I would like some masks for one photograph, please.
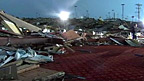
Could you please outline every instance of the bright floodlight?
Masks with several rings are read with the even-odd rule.
[[[68,20],[70,13],[70,12],[65,11],[61,11],[59,15],[60,19],[64,21],[67,20]]]

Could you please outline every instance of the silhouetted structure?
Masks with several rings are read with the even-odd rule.
[[[124,5],[126,4],[121,4],[122,6],[122,21],[124,18]]]
[[[140,11],[142,4],[135,4],[137,5],[138,15],[138,22],[140,19]]]

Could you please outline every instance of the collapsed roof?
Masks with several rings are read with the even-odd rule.
[[[38,27],[28,23],[24,21],[10,15],[5,13],[6,12],[0,11],[0,16],[5,22],[7,20],[13,23],[19,28],[22,27],[20,28],[25,28],[30,30],[31,31],[36,31],[36,32],[42,29]]]

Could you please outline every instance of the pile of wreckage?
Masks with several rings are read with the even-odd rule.
[[[0,46],[0,80],[14,80],[18,78],[17,73],[21,73],[41,66],[38,65],[41,63],[53,62],[54,60],[53,54],[64,54],[66,51],[66,49],[71,50],[69,51],[76,52],[72,49],[71,48],[71,43],[76,41],[80,41],[84,38],[75,33],[75,31],[71,30],[70,30],[67,32],[63,33],[55,29],[55,31],[54,33],[50,33],[44,32],[48,30],[47,29],[42,31],[42,29],[26,22],[19,19],[10,15],[6,14],[5,12],[1,11],[0,14],[0,23],[1,21],[0,28],[1,28],[0,33],[0,41],[1,39]],[[64,76],[64,72],[59,72],[61,73],[57,73],[58,76]],[[39,72],[43,72],[44,69],[40,69],[41,71]],[[20,76],[18,76],[24,79],[26,79],[24,77]],[[36,81],[39,81],[39,79],[37,80],[36,78]],[[26,68],[29,67],[30,69]],[[55,73],[57,72],[52,72]],[[50,81],[52,80],[47,80]]]
[[[70,30],[66,32],[62,32],[57,29],[58,28],[45,27],[45,29],[43,29],[28,23],[10,15],[6,14],[5,12],[1,11],[0,14],[0,23],[1,21],[0,28],[1,28],[0,33],[0,68],[3,68],[7,66],[12,63],[16,64],[15,67],[18,67],[23,65],[24,64],[37,64],[49,62],[53,62],[54,60],[53,54],[63,54],[68,50],[75,52],[71,47],[74,46],[93,45],[97,46],[102,45],[122,45],[139,46],[143,46],[143,39],[141,38],[136,39],[138,40],[133,40],[131,36],[131,32],[129,29],[129,25],[124,22],[126,26],[126,27],[117,23],[109,24],[111,23],[107,22],[100,21],[100,24],[93,28],[83,31],[83,29],[77,30]],[[14,78],[7,77],[9,78],[1,78],[5,76],[1,74],[0,79],[16,79],[13,77]],[[109,27],[113,27],[113,29],[109,31],[105,30],[111,28]],[[53,32],[49,32],[50,30],[52,31],[53,29]]]
[[[115,20],[104,21],[106,22],[102,21],[100,21],[104,23],[102,24],[100,24],[95,27],[91,29],[92,33],[88,35],[91,35],[87,37],[89,37],[88,44],[89,45],[99,45],[97,46],[102,45],[124,45],[140,47],[143,46],[144,42],[143,37],[143,25],[141,23],[135,23],[137,22],[131,23],[133,22],[127,22],[123,20],[123,21],[119,19]],[[135,38],[133,37],[136,36]],[[138,24],[138,26],[136,25]]]

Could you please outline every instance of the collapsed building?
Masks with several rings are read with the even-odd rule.
[[[76,74],[69,74],[74,72],[67,73],[69,72],[68,68],[66,69],[66,73],[64,70],[60,71],[55,71],[42,68],[43,67],[48,68],[48,67],[45,65],[52,63],[50,67],[49,68],[51,68],[62,69],[62,67],[55,68],[57,67],[52,65],[56,65],[52,62],[61,62],[61,57],[64,62],[70,59],[71,59],[70,63],[73,62],[77,61],[81,63],[85,62],[84,66],[85,65],[89,62],[89,58],[87,59],[86,60],[87,56],[81,54],[89,54],[90,58],[97,57],[99,57],[99,59],[93,60],[96,58],[92,59],[92,63],[95,62],[96,64],[96,69],[101,70],[101,68],[99,69],[97,68],[100,67],[108,66],[109,65],[104,65],[98,64],[105,62],[105,64],[109,64],[107,62],[111,62],[112,60],[105,57],[118,56],[116,55],[112,55],[112,50],[113,52],[114,48],[123,50],[128,48],[130,52],[131,51],[129,47],[126,46],[139,47],[143,47],[143,31],[139,31],[141,30],[139,23],[137,23],[139,26],[135,29],[138,29],[135,33],[137,37],[136,39],[133,39],[131,22],[127,22],[119,19],[111,20],[103,20],[105,21],[90,19],[81,19],[72,20],[71,23],[75,23],[75,28],[72,29],[74,30],[68,30],[64,32],[60,31],[65,28],[55,28],[50,26],[46,26],[44,31],[43,33],[43,28],[41,28],[26,22],[22,20],[12,16],[2,11],[0,13],[0,23],[1,21],[0,28],[1,28],[0,33],[0,41],[1,39],[0,46],[0,79],[3,80],[19,80],[17,79],[24,81],[50,81],[54,80],[58,81],[62,81],[65,79],[70,81],[73,77],[75,81],[83,80],[84,81],[91,79],[88,75],[84,75],[78,76],[81,74],[74,75]],[[143,57],[143,54],[139,54],[135,53],[134,56]],[[96,80],[103,80],[101,73],[99,78],[95,79]],[[118,57],[115,58],[113,57],[114,60],[119,62]],[[76,66],[80,64],[76,63],[71,67],[77,68],[73,66]],[[108,78],[108,80],[118,80],[113,78]],[[75,57],[71,58],[67,57],[72,55],[76,56]],[[56,56],[57,59],[55,59],[55,55],[59,55],[61,56]],[[130,57],[128,58],[132,59],[135,57]],[[96,47],[98,46],[102,46],[100,48]],[[109,50],[105,48],[109,47]],[[63,55],[67,58],[62,57]],[[75,58],[76,57],[80,58],[75,59]],[[117,46],[121,46],[121,47],[117,47]],[[98,53],[95,51],[99,51]],[[123,57],[125,56],[121,56],[119,57]],[[66,66],[65,66],[64,68],[68,67]],[[95,53],[97,53],[97,56],[96,55]],[[106,63],[105,60],[107,60],[107,61]],[[59,63],[60,65],[61,66],[61,63]],[[109,68],[112,69],[110,66]],[[94,49],[96,48],[97,50]],[[95,56],[90,56],[93,55]],[[96,62],[98,61],[99,63]]]

